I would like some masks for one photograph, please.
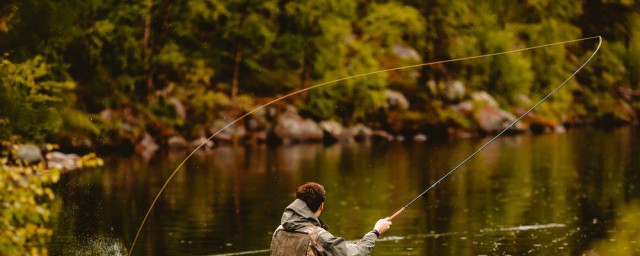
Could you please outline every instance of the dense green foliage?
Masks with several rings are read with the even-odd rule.
[[[270,98],[318,83],[351,75],[392,67],[501,51],[601,34],[605,41],[601,54],[567,89],[561,91],[538,111],[541,115],[563,122],[573,117],[584,117],[592,121],[604,118],[629,119],[617,109],[631,107],[619,100],[618,87],[640,89],[640,31],[640,4],[634,1],[614,0],[586,1],[471,1],[427,0],[362,1],[348,0],[306,1],[279,0],[251,1],[227,0],[147,1],[76,1],[10,0],[0,8],[0,51],[3,65],[0,73],[3,107],[0,112],[3,137],[17,135],[36,140],[53,134],[72,137],[93,136],[99,141],[125,136],[135,141],[147,130],[156,138],[180,133],[191,137],[208,132],[215,120],[235,116]],[[452,119],[442,105],[452,103],[441,97],[442,86],[429,87],[430,83],[440,85],[456,80],[463,81],[469,91],[487,91],[509,110],[529,105],[524,99],[536,99],[566,78],[593,51],[595,40],[497,57],[431,66],[415,70],[394,72],[352,80],[306,93],[292,101],[307,115],[316,119],[338,119],[345,123],[361,121],[383,128],[388,125],[380,115],[385,106],[387,88],[403,92],[411,101],[411,109],[402,114],[402,118],[430,124],[452,122],[465,128],[469,121]],[[105,123],[92,122],[90,117],[106,109],[112,110]]]
[[[60,174],[57,170],[42,172],[41,166],[32,166],[26,167],[18,166],[8,167],[1,163],[0,168],[0,200],[0,243],[0,254],[5,255],[47,255],[46,242],[52,234],[51,230],[45,226],[51,213],[48,204],[54,197],[54,193],[46,185],[57,182]]]

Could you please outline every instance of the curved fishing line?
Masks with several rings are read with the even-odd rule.
[[[223,127],[212,135],[204,142],[195,148],[176,168],[171,174],[161,188],[152,202],[136,233],[136,234],[128,254],[130,256],[139,237],[141,231],[157,201],[166,187],[175,175],[191,156],[217,135],[229,127],[235,124],[246,117],[274,103],[289,97],[323,86],[357,78],[393,71],[439,64],[448,63],[466,60],[476,59],[513,53],[526,51],[541,48],[577,42],[589,40],[602,37],[598,36],[595,36],[593,37],[589,37],[553,43],[518,49],[495,53],[438,61],[411,65],[387,69],[370,72],[341,78],[318,84],[296,91],[290,93],[270,101],[246,113]]]
[[[561,88],[579,72],[596,54],[599,50],[602,44],[602,36],[597,36],[595,37],[591,37],[591,39],[598,38],[599,42],[597,47],[591,56],[572,74],[549,93],[539,101],[535,104],[528,110],[509,125],[486,143],[479,148],[470,155],[451,170],[435,182],[428,188],[395,213],[388,220],[392,220],[404,211],[408,207],[425,194],[436,186],[445,179],[451,174],[457,170],[471,159],[486,147],[508,130],[542,103],[546,100],[558,90]]]

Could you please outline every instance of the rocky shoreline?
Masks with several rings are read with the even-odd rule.
[[[335,120],[314,121],[313,119],[303,117],[294,106],[285,104],[270,107],[265,111],[259,111],[242,121],[230,126],[207,142],[207,138],[233,121],[227,119],[220,121],[210,129],[207,134],[189,140],[180,135],[172,135],[159,144],[148,132],[136,145],[135,151],[144,155],[149,155],[162,148],[170,150],[192,150],[204,143],[201,148],[206,149],[221,145],[258,144],[262,143],[275,144],[316,143],[347,143],[369,141],[425,141],[432,137],[445,138],[461,138],[480,137],[498,133],[514,121],[528,109],[516,108],[511,112],[501,108],[496,100],[486,92],[480,91],[471,93],[468,97],[455,101],[455,95],[449,99],[456,104],[449,104],[445,109],[451,116],[451,123],[446,125],[436,124],[418,126],[412,129],[405,129],[412,124],[402,122],[396,127],[390,122],[382,126],[374,127],[361,123],[346,126]],[[568,127],[582,126],[596,123],[592,120],[576,118],[571,120],[561,121],[543,117],[533,112],[528,115],[510,129],[507,133],[516,134],[529,134],[565,132]],[[620,113],[611,124],[637,124],[636,112],[628,106],[628,112]],[[389,97],[390,111],[406,111],[409,106],[400,106],[407,101],[400,93],[390,91],[390,94],[395,94],[394,98]],[[466,126],[454,122],[467,122]],[[530,102],[529,98],[522,101]]]
[[[386,106],[379,116],[371,118],[372,123],[358,122],[346,125],[336,120],[313,120],[292,104],[279,102],[257,111],[236,123],[231,117],[238,117],[260,105],[259,99],[254,106],[231,110],[227,109],[220,110],[217,115],[222,117],[209,124],[192,125],[188,133],[147,119],[141,113],[129,108],[103,110],[99,115],[101,122],[111,125],[110,132],[99,135],[95,138],[73,139],[66,138],[56,142],[69,153],[83,148],[85,152],[97,152],[101,154],[139,154],[146,158],[153,156],[157,151],[169,151],[192,150],[198,147],[205,150],[217,146],[251,144],[346,143],[368,141],[423,141],[438,139],[482,137],[498,133],[527,111],[535,102],[522,94],[517,101],[521,106],[503,106],[491,95],[484,91],[468,92],[461,82],[454,81],[446,84],[429,83],[428,86],[438,101],[431,110],[417,110],[411,108],[407,93],[391,90],[386,91]],[[602,124],[607,125],[638,124],[640,110],[634,102],[640,100],[640,92],[622,88],[618,93],[610,110],[598,118],[577,111],[550,115],[539,109],[527,115],[509,130],[510,134],[530,134],[562,132],[571,127]],[[181,119],[185,116],[185,106],[177,99],[170,100]],[[211,141],[206,140],[216,133]],[[269,98],[261,101],[268,102]]]
[[[55,169],[63,173],[64,173],[88,167],[96,167],[104,165],[103,159],[99,158],[95,153],[90,153],[82,155],[73,153],[64,153],[57,151],[58,146],[54,144],[44,144],[40,146],[33,144],[14,144],[12,145],[7,145],[6,155],[0,156],[0,162],[4,165],[13,165],[24,166],[41,165],[42,170],[48,170]]]

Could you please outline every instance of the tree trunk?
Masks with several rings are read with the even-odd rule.
[[[146,9],[145,26],[143,40],[143,49],[145,68],[147,72],[147,78],[146,93],[147,101],[150,96],[150,93],[153,88],[153,76],[150,61],[150,57],[151,53],[150,46],[151,22],[151,18],[152,0],[146,0]]]
[[[145,27],[144,31],[143,44],[143,50],[145,61],[148,61],[149,53],[149,42],[150,32],[151,14],[152,0],[147,0],[146,3]]]
[[[303,89],[308,87],[309,86],[310,76],[310,66],[307,62],[305,56],[305,60],[302,74],[301,75],[301,84],[300,89]],[[308,97],[308,93],[306,90],[302,95],[302,100],[303,102],[307,102]]]
[[[236,106],[236,101],[238,90],[238,83],[239,65],[242,59],[241,51],[241,47],[238,45],[236,45],[236,49],[234,62],[234,66],[232,82],[231,95],[231,99],[233,108],[237,107]]]

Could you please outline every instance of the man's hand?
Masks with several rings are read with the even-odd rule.
[[[374,227],[374,229],[378,231],[381,235],[382,234],[389,230],[392,223],[392,222],[388,220],[390,218],[386,217],[388,218],[381,219],[377,221]]]

